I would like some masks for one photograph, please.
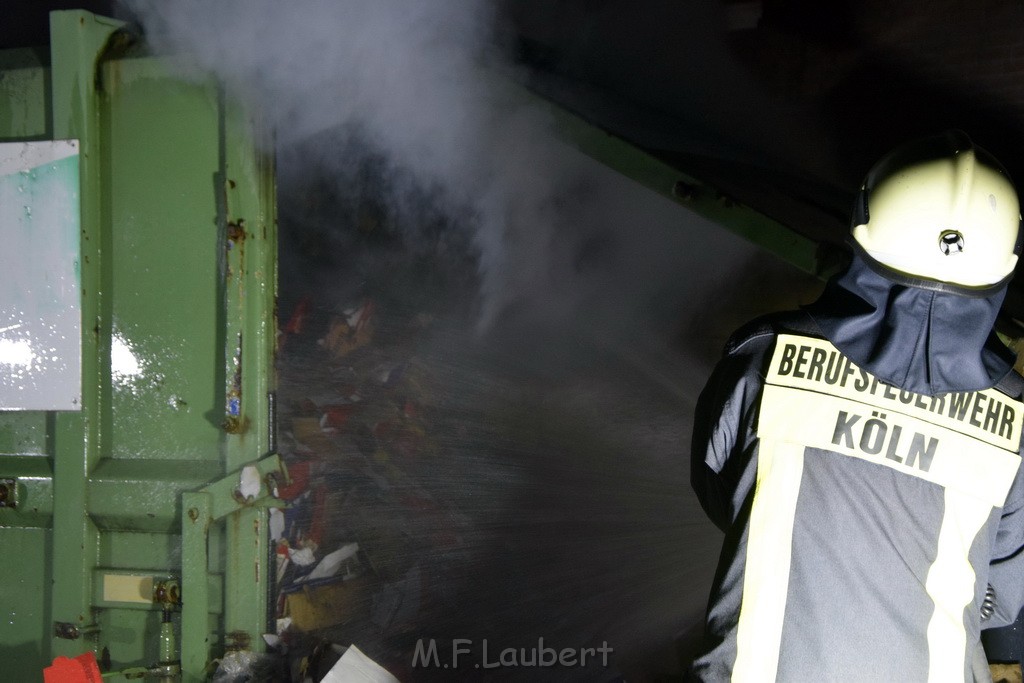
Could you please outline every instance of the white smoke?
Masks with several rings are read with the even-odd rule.
[[[481,326],[489,329],[505,310],[521,302],[562,323],[552,335],[501,329],[515,356],[540,364],[549,382],[522,411],[528,417],[509,425],[510,442],[550,440],[551,433],[588,436],[587,448],[561,443],[533,458],[525,446],[510,455],[478,455],[465,467],[440,468],[491,521],[506,514],[500,502],[516,495],[521,549],[533,551],[530,501],[554,520],[599,519],[609,511],[631,510],[634,533],[595,529],[579,540],[580,554],[563,562],[564,574],[537,563],[533,570],[551,590],[535,595],[538,622],[561,609],[585,555],[597,589],[581,619],[597,629],[614,616],[622,639],[671,635],[680,623],[697,622],[711,578],[717,540],[694,501],[685,497],[688,414],[707,370],[692,352],[681,358],[649,325],[652,319],[678,324],[684,312],[705,306],[710,292],[755,255],[753,247],[562,145],[543,110],[516,97],[501,74],[510,68],[496,45],[494,4],[483,0],[125,0],[158,52],[187,53],[201,72],[214,72],[231,94],[248,102],[275,130],[281,188],[292,188],[329,178],[338,183],[383,185],[392,212],[428,198],[434,209],[469,230],[476,248],[482,308]],[[512,399],[500,391],[465,392],[468,412],[484,400]],[[385,182],[359,176],[366,160],[384,159]],[[589,347],[591,357],[619,359],[606,382],[593,379],[606,368],[583,359]],[[559,549],[578,529],[544,524]],[[489,373],[474,368],[447,381],[483,382]],[[482,529],[478,548],[506,545]],[[487,414],[477,427],[504,433]],[[453,366],[469,354],[453,343]],[[522,613],[516,594],[504,614]],[[568,629],[579,624],[559,613],[556,619]],[[496,486],[494,473],[510,475]],[[489,583],[484,596],[496,596]]]
[[[566,218],[558,213],[559,199],[586,181],[581,158],[567,154],[556,142],[543,111],[508,92],[496,70],[502,59],[495,46],[492,3],[478,0],[435,0],[419,3],[400,0],[304,0],[288,3],[272,0],[126,0],[126,7],[142,22],[148,42],[161,52],[187,53],[199,69],[215,72],[231,93],[256,106],[274,128],[284,174],[301,172],[299,166],[315,162],[320,168],[337,169],[340,178],[357,162],[345,153],[344,139],[357,135],[364,147],[404,172],[407,182],[392,182],[392,203],[401,204],[411,185],[429,189],[447,214],[469,217],[479,257],[484,324],[516,299],[555,289],[555,251],[551,248]],[[330,142],[318,146],[319,158],[310,160],[308,145],[300,159],[291,158],[286,151],[314,135]]]

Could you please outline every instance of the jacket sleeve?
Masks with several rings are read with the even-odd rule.
[[[1007,497],[1007,501],[1003,508],[997,532],[989,570],[989,583],[995,594],[995,610],[991,617],[983,622],[984,629],[1004,626],[1014,623],[1024,604],[1024,468],[1018,468],[1017,475]]]
[[[691,449],[691,485],[706,514],[721,530],[726,530],[736,518],[756,479],[756,459],[757,441],[754,429],[756,406],[761,392],[763,351],[768,339],[748,341],[730,349],[716,367],[699,397],[695,412]]]

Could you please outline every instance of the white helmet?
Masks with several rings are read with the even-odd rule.
[[[1020,210],[1017,195],[1006,171],[990,154],[975,145],[964,132],[948,131],[940,135],[904,145],[886,155],[870,171],[861,189],[854,212],[852,236],[870,257],[889,268],[914,278],[972,288],[986,288],[1002,284],[1012,276],[1020,250]]]

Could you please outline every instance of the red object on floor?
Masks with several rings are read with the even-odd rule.
[[[304,460],[288,465],[288,473],[291,483],[283,486],[279,486],[278,495],[282,500],[289,501],[305,492],[308,487],[310,476],[310,465],[309,461]]]
[[[73,659],[61,656],[54,659],[52,665],[44,669],[44,683],[102,683],[101,675],[94,654],[90,651],[78,656]]]
[[[326,486],[320,485],[313,489],[313,496],[312,519],[308,533],[308,538],[319,546],[323,541],[326,513],[327,491]]]
[[[343,429],[357,406],[357,404],[351,403],[346,404],[334,404],[323,407],[323,416],[321,420],[321,428],[325,430],[332,429],[336,431]]]
[[[300,301],[284,329],[284,331],[290,334],[301,334],[304,329],[310,303],[310,297],[306,296]]]

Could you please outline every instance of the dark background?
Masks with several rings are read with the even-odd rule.
[[[626,3],[603,0],[500,0],[498,35],[516,60],[526,66],[536,90],[694,175],[726,187],[740,199],[819,240],[841,243],[846,230],[849,203],[864,173],[875,159],[901,141],[953,127],[962,129],[1001,160],[1015,178],[1023,177],[1024,43],[1020,29],[1024,5],[1016,0],[942,0],[923,6],[909,0],[817,3],[810,0],[716,0]],[[120,10],[114,0],[50,0],[34,2],[5,2],[0,25],[0,48],[44,45],[48,38],[47,12],[75,7],[113,16]],[[782,207],[769,198],[774,194],[793,200]]]

